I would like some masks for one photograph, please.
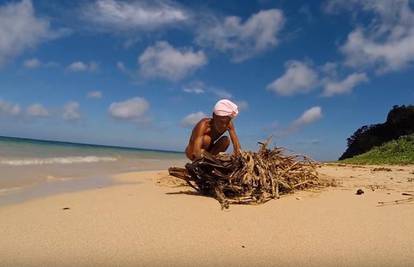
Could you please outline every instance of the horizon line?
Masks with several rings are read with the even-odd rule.
[[[41,139],[24,137],[12,136],[8,136],[0,135],[0,138],[18,139],[30,141],[44,142],[44,143],[48,142],[52,142],[69,145],[88,146],[102,147],[109,148],[113,148],[131,150],[153,151],[157,152],[178,153],[182,154],[184,151],[167,150],[159,149],[142,148],[138,147],[130,146],[104,145],[106,144],[87,143],[68,141],[55,140],[47,139]]]

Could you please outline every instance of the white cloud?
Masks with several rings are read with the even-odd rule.
[[[26,112],[28,116],[37,117],[46,117],[50,115],[49,111],[42,105],[40,104],[32,104],[27,108]]]
[[[345,56],[345,64],[351,67],[360,68],[374,68],[377,73],[381,73],[400,70],[414,63],[414,13],[409,0],[368,0],[362,1],[352,0],[348,1],[342,0],[328,2],[325,9],[330,12],[337,12],[342,9],[347,9],[356,14],[363,12],[373,14],[372,19],[366,25],[359,23],[357,27],[349,34],[347,39],[340,49]],[[365,16],[362,20],[367,20]]]
[[[305,63],[298,61],[293,60],[289,61],[285,64],[286,71],[281,77],[277,79],[267,86],[267,89],[275,92],[281,95],[286,96],[293,95],[299,93],[305,93],[310,91],[318,86],[318,73]]]
[[[233,97],[233,95],[229,92],[223,89],[213,88],[211,88],[210,91],[219,98],[224,98],[229,99]]]
[[[132,70],[126,67],[124,63],[122,61],[118,61],[116,64],[116,68],[122,73],[126,75],[130,78],[134,80],[138,79],[137,78],[136,71],[134,70]]]
[[[183,87],[183,91],[187,93],[201,94],[205,93],[206,89],[206,85],[203,82],[199,81],[195,81],[188,84]]]
[[[338,75],[338,63],[334,62],[326,62],[325,64],[319,67],[319,68],[323,75],[324,75],[331,78],[336,78]]]
[[[150,105],[147,100],[141,97],[136,97],[120,102],[115,102],[110,105],[108,112],[113,118],[125,120],[129,120],[139,122],[143,122],[149,120],[145,116],[146,111],[148,110]]]
[[[161,41],[152,46],[148,47],[141,55],[138,60],[140,67],[140,73],[145,77],[153,78],[158,77],[174,81],[182,79],[189,74],[207,63],[207,58],[202,50],[195,52],[190,48],[176,49],[167,42]]]
[[[122,72],[128,71],[127,70],[123,62],[119,61],[116,63],[116,67]]]
[[[234,98],[232,94],[226,90],[218,87],[208,85],[201,81],[193,81],[188,84],[184,86],[183,86],[182,90],[187,93],[198,94],[207,94],[214,95],[215,98],[224,98],[229,99]]]
[[[328,97],[336,95],[350,93],[355,87],[364,82],[369,81],[367,74],[363,72],[357,72],[349,74],[345,78],[341,78],[343,75],[339,68],[339,64],[332,62],[328,62],[320,66],[312,67],[305,63],[298,61],[292,60],[285,63],[286,72],[280,77],[267,86],[267,89],[273,91],[282,96],[289,96],[301,93],[307,93],[316,88],[323,87],[322,95]]]
[[[329,80],[329,79],[325,82],[324,87],[323,95],[326,96],[332,96],[338,94],[350,93],[353,89],[355,87],[359,84],[365,82],[369,80],[366,74],[364,73],[355,73],[348,75],[344,80],[340,81]]]
[[[49,67],[47,68],[55,67],[59,66],[59,64],[55,62],[51,61],[47,62],[43,62],[40,60],[36,58],[30,58],[32,59],[28,59],[23,62],[23,66],[26,68],[33,69],[41,67]]]
[[[205,92],[204,89],[197,87],[186,87],[182,90],[187,93],[202,94]]]
[[[87,98],[93,98],[98,99],[102,98],[102,92],[100,91],[90,91],[89,93],[88,91]]]
[[[41,63],[37,58],[33,58],[31,59],[25,60],[23,64],[25,68],[31,68],[31,69],[39,67],[41,64]]]
[[[63,117],[65,120],[72,121],[79,120],[81,117],[80,111],[79,110],[80,106],[78,102],[72,101],[70,101],[65,104],[63,108]]]
[[[241,111],[248,109],[248,105],[249,106],[247,101],[243,100],[237,100],[233,102],[238,106],[238,110]]]
[[[13,58],[23,53],[27,49],[33,48],[45,41],[59,37],[62,33],[51,31],[49,20],[42,18],[35,17],[35,12],[31,0],[23,0],[20,2],[10,2],[0,6],[0,66],[4,65]]]
[[[183,127],[191,127],[198,123],[201,119],[208,117],[206,114],[200,111],[199,112],[193,113],[190,114],[183,118],[180,124]]]
[[[322,109],[318,105],[307,110],[297,119],[292,123],[292,126],[295,128],[312,123],[322,118]]]
[[[282,11],[277,9],[261,10],[249,18],[243,23],[240,17],[234,16],[227,17],[222,20],[213,17],[213,21],[201,27],[198,32],[197,41],[200,45],[211,46],[220,51],[225,52],[229,52],[234,62],[240,62],[276,46],[279,43],[278,34],[283,27],[285,19]]]
[[[98,68],[98,64],[94,62],[86,63],[85,63],[81,61],[77,61],[72,63],[67,67],[68,72],[69,71],[74,72],[87,72],[85,71],[93,72],[97,70]]]
[[[278,122],[276,121],[269,125],[264,128],[264,131],[269,131],[275,136],[278,138],[282,138],[294,133],[298,131],[303,127],[319,120],[323,117],[322,110],[322,108],[318,106],[313,106],[315,107],[310,108],[303,112],[301,116],[296,119],[292,122],[291,122],[289,126],[284,128],[280,126]]]
[[[7,115],[16,116],[20,114],[21,110],[20,106],[17,104],[11,103],[0,99],[0,115]]]
[[[125,31],[150,30],[156,29],[164,26],[170,26],[188,20],[190,16],[187,11],[177,5],[165,0],[149,1],[129,1],[107,0],[98,0],[85,7],[82,13],[84,18],[94,24],[94,28],[103,31],[110,31],[114,32]]]

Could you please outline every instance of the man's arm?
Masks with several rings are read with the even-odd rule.
[[[193,161],[201,158],[202,153],[203,141],[204,134],[206,125],[205,126],[205,122],[199,122],[196,126],[193,133],[194,137],[193,146],[192,152],[193,150]]]
[[[237,136],[233,122],[231,120],[229,127],[229,133],[233,146],[234,152],[237,156],[239,153],[240,155],[241,149],[238,137]]]

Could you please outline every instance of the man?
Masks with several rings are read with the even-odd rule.
[[[232,119],[238,115],[238,108],[236,104],[226,99],[222,99],[217,102],[214,108],[212,118],[203,118],[196,124],[193,130],[187,147],[185,151],[188,158],[193,161],[202,157],[202,154],[205,150],[211,154],[216,155],[220,152],[226,151],[230,143],[228,136],[221,136],[228,130],[233,147],[234,154],[239,154],[241,149]]]

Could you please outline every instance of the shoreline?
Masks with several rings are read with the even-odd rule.
[[[180,181],[168,175],[166,171],[151,171],[124,173],[113,177],[119,184],[103,188],[66,193],[34,199],[26,202],[0,207],[0,250],[1,266],[37,266],[44,265],[67,266],[149,266],[215,266],[219,265],[240,266],[267,266],[271,265],[290,266],[304,265],[309,266],[410,266],[414,260],[413,202],[395,205],[378,205],[378,201],[391,201],[408,197],[400,194],[414,190],[414,182],[408,182],[413,177],[414,166],[403,166],[387,171],[373,171],[372,166],[363,168],[336,166],[323,166],[320,170],[322,176],[338,179],[342,185],[317,191],[301,191],[261,205],[231,205],[229,210],[222,211],[218,202],[214,199],[194,194],[189,187],[183,187]],[[360,187],[366,192],[358,197],[354,192]]]

